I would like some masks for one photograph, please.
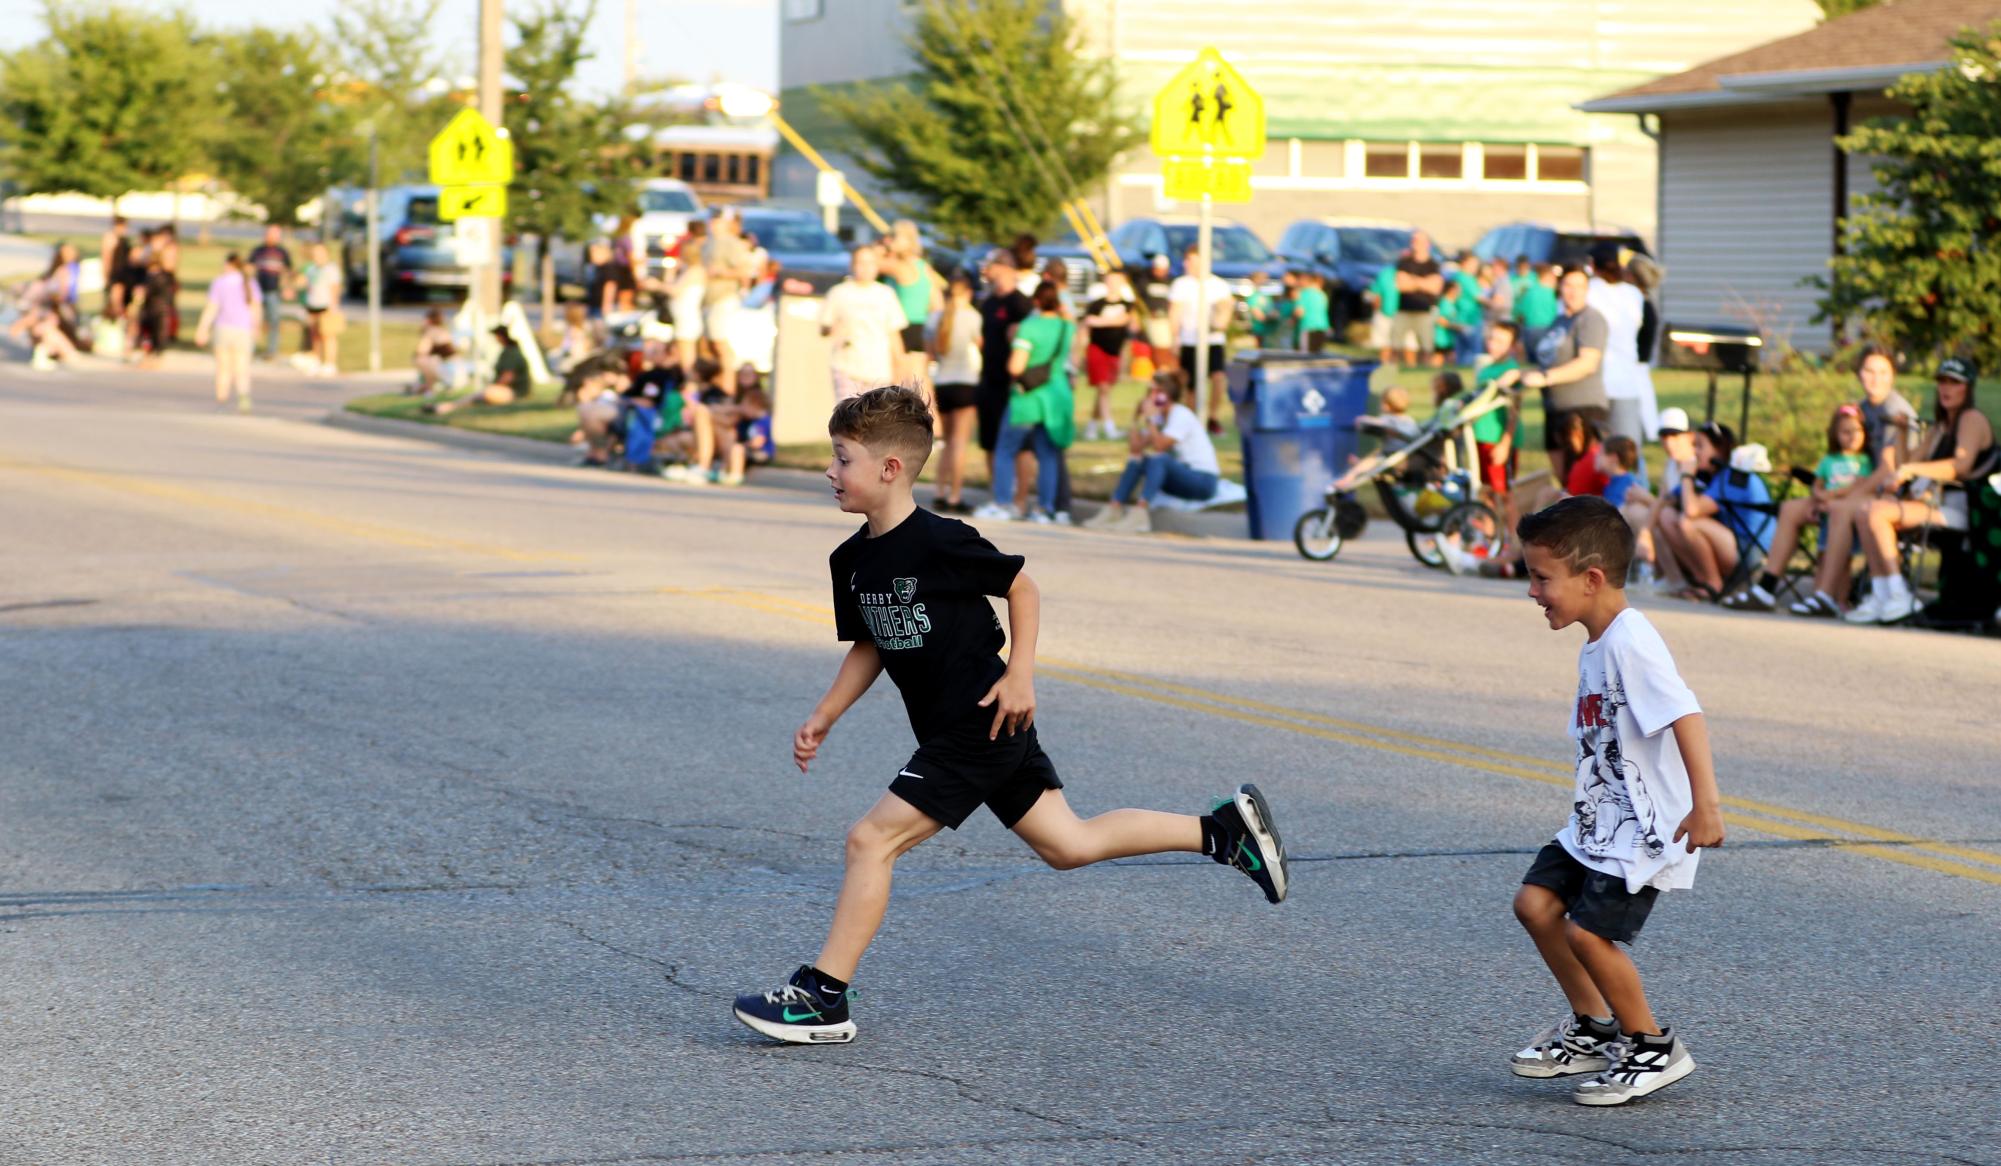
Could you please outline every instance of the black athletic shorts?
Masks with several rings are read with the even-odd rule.
[[[925,325],[920,323],[906,325],[901,332],[901,339],[907,354],[921,354],[925,352]]]
[[[1208,348],[1208,361],[1207,372],[1212,376],[1227,369],[1225,347],[1220,344],[1210,344]],[[1184,345],[1179,348],[1178,357],[1180,369],[1189,379],[1191,386],[1196,370],[1196,348],[1191,345]]]
[[[1047,790],[1063,788],[1052,762],[1042,750],[1033,727],[989,741],[993,711],[983,708],[954,727],[924,741],[889,786],[889,790],[940,824],[956,830],[979,806],[986,805],[1005,828],[1012,828]]]
[[[935,385],[934,390],[937,407],[940,412],[951,412],[961,409],[974,407],[976,402],[977,385],[962,383],[946,384],[942,383]]]
[[[1610,412],[1609,408],[1592,406],[1569,410],[1548,410],[1545,415],[1544,432],[1544,450],[1557,450],[1563,448],[1562,436],[1568,413],[1580,414],[1590,427],[1596,439],[1606,435]]]
[[[1542,848],[1523,877],[1523,884],[1545,887],[1556,893],[1563,901],[1570,919],[1586,930],[1608,940],[1630,944],[1638,937],[1654,904],[1659,889],[1645,886],[1636,895],[1628,891],[1623,877],[1601,873],[1582,864],[1558,842],[1553,841]]]
[[[1010,405],[1011,381],[1004,377],[999,382],[983,379],[975,389],[974,402],[977,412],[977,439],[981,449],[990,452],[995,450]]]

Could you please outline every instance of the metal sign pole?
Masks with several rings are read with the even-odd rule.
[[[1206,427],[1211,415],[1209,353],[1210,318],[1213,310],[1209,293],[1212,268],[1212,196],[1205,192],[1201,198],[1198,233],[1198,250],[1202,274],[1199,280],[1196,302],[1197,332],[1194,375],[1198,417]]]
[[[381,267],[380,239],[378,132],[371,124],[369,144],[370,175],[366,201],[368,276],[367,298],[369,331],[369,367],[371,372],[380,373],[382,366],[381,335]]]

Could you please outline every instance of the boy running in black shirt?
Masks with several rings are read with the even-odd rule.
[[[1250,876],[1274,904],[1286,897],[1286,859],[1264,797],[1248,783],[1203,817],[1126,808],[1080,820],[1068,805],[1054,767],[1036,739],[1033,670],[1040,597],[1019,556],[1003,555],[968,525],[917,508],[911,490],[932,445],[933,419],[921,396],[904,387],[874,389],[839,404],[829,424],[835,451],[827,474],[842,511],[866,515],[867,524],[831,555],[837,637],[852,644],[833,684],[794,736],[794,761],[804,773],[833,724],[886,670],[902,694],[919,746],[879,801],[847,834],[845,872],[829,933],[816,959],[776,990],[736,998],[735,1017],[762,1034],[793,1043],[849,1042],[855,1036],[847,992],[859,960],[884,919],[895,859],[985,805],[1053,868],[1070,869],[1113,858],[1176,851],[1203,853]],[[998,654],[1006,639],[988,597],[1006,597],[1014,646],[1006,663]]]

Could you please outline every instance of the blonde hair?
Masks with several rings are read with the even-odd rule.
[[[1408,412],[1410,401],[1409,392],[1401,385],[1391,385],[1382,393],[1381,406],[1385,412],[1399,414]]]

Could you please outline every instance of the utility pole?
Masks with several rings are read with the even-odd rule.
[[[478,100],[480,113],[497,127],[503,125],[501,85],[504,59],[502,41],[503,20],[502,0],[480,0]],[[486,262],[477,269],[475,292],[481,327],[491,327],[491,321],[497,321],[501,306],[501,261],[505,231],[502,221],[495,221],[491,247]]]

